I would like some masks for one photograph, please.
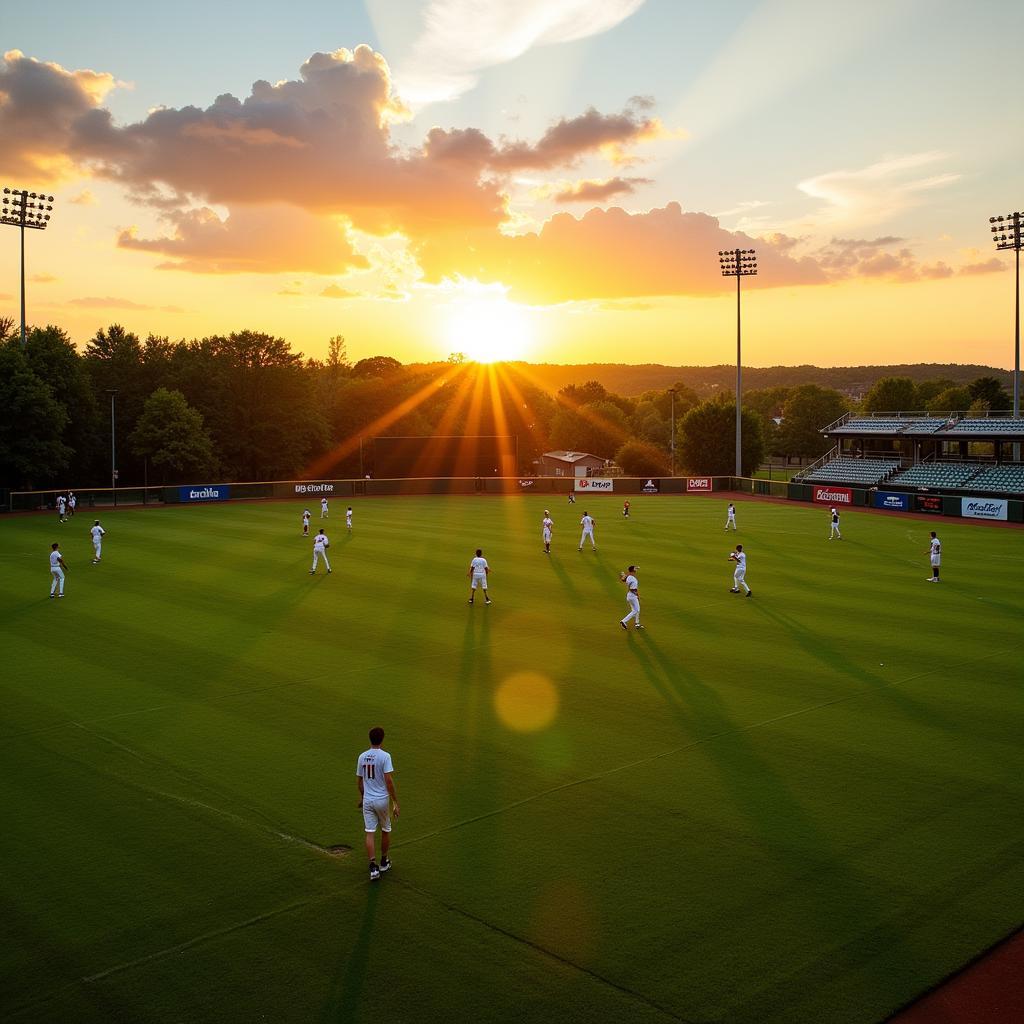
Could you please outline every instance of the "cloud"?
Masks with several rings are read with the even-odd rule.
[[[510,288],[510,298],[533,303],[557,303],[576,300],[633,298],[662,295],[717,295],[730,286],[721,276],[716,255],[718,250],[737,247],[758,249],[761,276],[750,280],[754,288],[827,282],[828,276],[812,258],[794,259],[782,246],[724,230],[715,218],[703,213],[685,213],[676,202],[665,207],[634,215],[616,207],[605,210],[594,208],[578,219],[567,213],[558,213],[537,232],[510,237],[494,233],[431,239],[417,251],[429,282],[460,275],[485,281],[501,281]]]
[[[83,118],[98,110],[105,97],[118,84],[111,74],[86,70],[69,71],[57,64],[38,61],[12,49],[4,53],[0,71],[0,137],[5,141],[0,150],[0,173],[7,177],[25,177],[40,185],[53,183],[74,173],[76,164],[67,152],[75,125]]]
[[[322,290],[319,294],[323,297],[335,299],[346,299],[359,297],[359,294],[341,287],[335,284],[331,284]]]
[[[545,131],[537,143],[503,140],[499,146],[477,128],[443,130],[437,126],[428,132],[422,151],[427,160],[446,167],[462,167],[476,174],[486,171],[501,173],[526,170],[546,170],[576,164],[584,156],[600,153],[614,163],[629,163],[628,148],[641,142],[663,137],[667,131],[658,119],[647,115],[647,102],[635,97],[621,113],[604,114],[592,107],[576,117],[560,119]]]
[[[92,191],[84,188],[81,192],[67,200],[70,203],[75,205],[90,206],[98,204],[98,200]]]
[[[37,273],[30,276],[29,281],[36,283],[52,283],[58,281],[57,277],[48,273]]]
[[[331,274],[369,267],[368,260],[354,251],[344,226],[325,218],[282,205],[257,207],[239,206],[224,220],[208,207],[165,212],[161,218],[173,228],[173,234],[154,238],[140,238],[133,227],[120,232],[117,243],[120,248],[157,253],[170,257],[160,268],[203,273],[261,273],[300,272]]]
[[[1005,268],[1005,264],[997,257],[991,257],[990,259],[961,266],[959,270],[960,274],[969,276],[982,275],[1001,271]]]
[[[564,204],[574,202],[603,202],[617,195],[634,194],[637,185],[650,184],[652,179],[637,177],[624,178],[617,176],[609,179],[585,179],[556,190],[552,196],[555,202]]]
[[[423,32],[413,45],[410,56],[396,74],[402,94],[408,101],[418,104],[455,99],[473,87],[483,69],[512,61],[534,47],[579,40],[605,32],[619,24],[639,9],[645,0],[487,0],[430,0],[423,15]]]
[[[798,184],[798,188],[810,197],[822,200],[825,204],[817,214],[818,219],[825,222],[876,223],[886,220],[908,208],[920,205],[924,200],[924,193],[947,186],[959,180],[960,174],[944,173],[921,176],[917,173],[921,168],[948,158],[943,152],[931,151],[888,158],[857,170],[838,170],[807,179]]]
[[[106,297],[84,297],[68,300],[67,305],[81,308],[96,309],[110,308],[137,311],[148,311],[157,310],[174,313],[184,312],[182,307],[173,305],[157,306],[139,303],[129,299],[108,296]]]
[[[942,279],[950,277],[954,274],[954,269],[941,260],[933,264],[929,265],[921,265],[920,272],[922,277],[928,279]]]

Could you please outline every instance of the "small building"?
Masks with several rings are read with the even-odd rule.
[[[588,453],[569,451],[552,451],[542,455],[538,463],[538,471],[540,476],[583,477],[592,476],[604,470],[609,463],[606,459]]]

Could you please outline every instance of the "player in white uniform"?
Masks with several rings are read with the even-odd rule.
[[[90,533],[94,550],[94,557],[91,564],[98,564],[101,559],[101,555],[102,539],[106,532],[101,525],[99,520],[96,520],[93,527],[90,529]]]
[[[62,495],[58,495],[56,499],[56,503],[58,514],[59,522],[62,523],[66,520],[66,498]]]
[[[550,544],[552,536],[553,520],[551,519],[549,510],[544,510],[544,517],[542,521],[542,537],[544,545],[544,550],[546,554],[550,554]]]
[[[77,498],[73,492],[69,492],[68,499],[69,516],[74,516],[77,504]]]
[[[370,880],[374,881],[391,868],[389,853],[392,814],[396,820],[400,812],[393,776],[393,762],[390,754],[380,748],[384,738],[384,730],[378,726],[369,731],[370,748],[358,756],[356,773],[359,796],[359,806],[363,812],[366,847],[369,863]],[[378,867],[375,857],[375,840],[378,827],[381,831],[381,860]]]
[[[830,512],[831,520],[831,526],[829,540],[835,538],[842,539],[839,525],[840,519],[840,515],[837,508],[833,507]]]
[[[348,531],[351,532],[352,530],[352,523],[353,511],[350,505],[346,511],[346,526]]]
[[[329,545],[329,540],[325,534],[322,527],[314,538],[313,557],[313,563],[309,574],[315,574],[318,564],[319,559],[322,557],[328,574],[332,573],[326,550]]]
[[[490,570],[488,563],[482,555],[482,549],[476,549],[475,557],[471,561],[467,574],[471,579],[471,589],[468,604],[473,605],[475,592],[478,586],[483,590],[486,605],[492,603],[488,593],[488,577]]]
[[[50,598],[58,597],[63,598],[64,594],[64,588],[65,572],[68,568],[59,550],[59,544],[55,542],[51,546],[49,558],[51,577]]]
[[[730,592],[735,593],[739,593],[742,586],[746,591],[746,597],[751,597],[753,593],[745,581],[746,561],[747,557],[741,544],[737,544],[735,550],[729,555],[729,559],[734,561],[736,564],[733,577],[734,585]]]
[[[594,550],[596,550],[596,544],[593,532],[595,521],[585,510],[580,522],[582,527],[582,532],[579,545],[579,550],[582,551],[585,540],[589,537],[591,543]]]
[[[308,536],[309,533],[311,514],[310,510],[307,507],[302,514],[302,536]]]
[[[930,533],[929,552],[929,557],[932,575],[925,580],[936,583],[940,582],[941,544],[934,530]]]
[[[626,599],[630,609],[629,613],[619,622],[623,630],[628,630],[628,624],[631,619],[635,619],[635,629],[644,629],[640,622],[640,607],[637,576],[638,566],[631,564],[621,578],[626,585]]]
[[[733,503],[729,503],[727,510],[727,520],[725,526],[726,532],[731,526],[734,531],[738,529],[737,527],[735,505]]]
[[[328,518],[328,501],[326,497],[321,498],[321,513],[320,518],[323,519]]]

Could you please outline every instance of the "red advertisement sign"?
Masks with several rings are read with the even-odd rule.
[[[708,492],[712,491],[712,478],[687,478],[687,491],[701,491]]]
[[[853,501],[853,493],[851,489],[847,488],[815,485],[813,493],[813,502],[831,505],[851,505]]]

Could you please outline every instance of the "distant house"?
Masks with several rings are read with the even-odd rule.
[[[608,460],[588,453],[568,451],[554,451],[543,454],[539,460],[539,476],[558,476],[581,477],[591,476],[597,471],[604,470],[608,464]]]

